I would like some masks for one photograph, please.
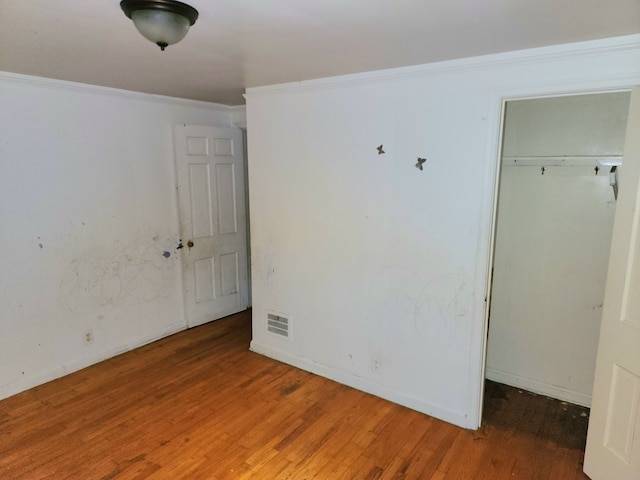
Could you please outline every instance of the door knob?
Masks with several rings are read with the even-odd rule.
[[[193,241],[189,240],[187,243],[187,247],[190,248],[192,248],[194,245]]]

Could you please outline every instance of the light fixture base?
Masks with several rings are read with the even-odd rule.
[[[131,18],[132,11],[141,10],[145,10],[164,11],[178,14],[187,18],[192,26],[195,23],[199,15],[198,11],[189,5],[175,0],[122,0],[120,3],[120,7],[128,18]]]

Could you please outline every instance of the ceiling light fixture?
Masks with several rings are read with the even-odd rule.
[[[122,0],[120,5],[126,16],[130,18],[139,32],[146,38],[155,43],[164,51],[167,46],[177,43],[185,37],[190,27],[198,19],[198,11],[185,3],[173,0]]]

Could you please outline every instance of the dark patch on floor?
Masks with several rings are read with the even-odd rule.
[[[566,402],[487,380],[485,384],[485,398],[483,416],[483,423],[502,428],[512,428],[522,433],[533,435],[541,439],[555,442],[561,447],[584,450],[588,425],[590,409]],[[509,415],[504,415],[506,401],[509,403]]]
[[[300,383],[295,383],[281,389],[280,392],[281,395],[288,395],[294,392],[300,387]]]

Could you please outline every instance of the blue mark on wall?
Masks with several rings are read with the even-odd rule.
[[[169,251],[165,251],[164,250],[163,255],[165,258],[169,258],[171,254]]]

